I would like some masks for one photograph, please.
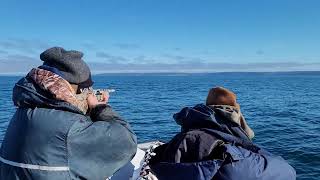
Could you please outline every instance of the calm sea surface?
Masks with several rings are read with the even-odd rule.
[[[316,180],[320,179],[320,72],[311,73],[229,73],[207,74],[125,74],[99,75],[93,77],[95,81],[95,88],[113,88],[117,91],[110,96],[110,103],[131,125],[138,136],[140,142],[159,139],[167,141],[180,130],[172,118],[173,114],[182,108],[204,102],[209,88],[215,86],[223,86],[231,89],[236,92],[243,113],[256,135],[254,141],[271,152],[284,157],[296,169],[299,179],[311,179]],[[15,83],[20,77],[14,77],[0,76],[0,142],[2,142],[8,123],[15,110],[11,101],[12,89]]]

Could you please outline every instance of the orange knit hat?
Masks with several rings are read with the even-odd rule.
[[[207,97],[206,101],[206,105],[228,105],[233,106],[239,108],[239,104],[236,101],[236,94],[231,91],[225,88],[221,87],[217,87],[210,89],[210,90]]]

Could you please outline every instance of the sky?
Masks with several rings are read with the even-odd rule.
[[[90,1],[80,0],[76,1],[48,0],[35,1],[1,0],[0,5],[0,73],[23,73],[42,63],[38,54],[50,47],[57,46],[84,52],[84,58],[94,72],[190,72],[250,71],[320,71],[320,1],[316,0],[303,1],[299,0],[200,0],[146,0],[128,1],[120,0]]]

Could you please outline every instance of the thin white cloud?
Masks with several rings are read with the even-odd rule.
[[[85,48],[87,50],[97,50],[98,48],[96,44],[92,42],[85,42],[80,45]]]
[[[12,51],[23,53],[35,54],[36,53],[40,50],[46,49],[50,47],[48,44],[42,41],[36,39],[30,40],[18,38],[8,38],[10,39],[0,41],[0,47],[7,52]]]
[[[129,61],[130,60],[126,58],[121,56],[117,56],[111,55],[105,52],[99,51],[101,52],[97,52],[96,55],[96,57],[103,59],[105,62],[106,63],[116,63],[116,64],[120,63],[124,63]]]
[[[192,73],[221,72],[270,72],[293,71],[320,71],[320,63],[305,64],[299,63],[254,63],[242,64],[220,63],[198,64],[171,64],[155,63],[137,64],[129,63],[125,64],[121,63],[88,63],[91,69],[94,74],[101,73],[126,73],[135,72],[140,73],[155,72]],[[0,59],[0,74],[13,74],[19,72],[28,72],[31,68],[36,67],[42,64],[41,60],[31,59],[24,61],[20,59]]]
[[[198,57],[192,57],[181,55],[183,53],[179,52],[168,54],[162,54],[159,58],[149,57],[142,54],[129,57],[111,54],[103,51],[92,51],[96,52],[95,57],[102,63],[89,63],[90,66],[93,72],[231,72],[244,72],[253,71],[257,72],[280,71],[320,71],[320,63],[297,63],[297,61],[283,63],[207,63],[211,61]],[[0,42],[0,73],[5,73],[28,72],[33,67],[39,66],[42,62],[39,58],[39,53],[50,46],[42,41],[11,38]],[[127,44],[118,44],[119,48],[138,48],[141,47],[134,44]],[[90,48],[95,49],[97,48],[94,43],[81,44]],[[266,52],[257,49],[256,54],[262,55]],[[224,62],[228,61],[220,61]]]
[[[301,63],[250,63],[244,64],[222,63],[201,63],[193,64],[195,63],[173,64],[156,63],[142,64],[116,64],[94,63],[90,63],[89,65],[94,73],[112,73],[119,72],[123,73],[130,72],[142,72],[140,73],[149,72],[170,72],[193,73],[218,72],[270,72],[293,71],[320,71],[320,63],[307,64]]]
[[[8,51],[0,50],[0,54],[8,54]]]
[[[132,43],[115,43],[114,46],[119,48],[122,49],[136,49],[140,48],[140,45]]]

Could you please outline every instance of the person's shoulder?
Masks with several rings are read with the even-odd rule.
[[[35,112],[41,114],[45,114],[46,116],[51,117],[51,116],[55,118],[55,119],[59,118],[68,119],[72,119],[85,118],[86,116],[82,114],[77,113],[65,110],[59,108],[55,108],[37,107],[32,109],[34,113]]]

